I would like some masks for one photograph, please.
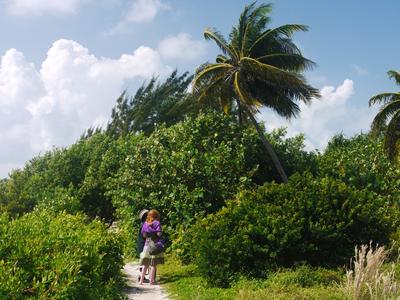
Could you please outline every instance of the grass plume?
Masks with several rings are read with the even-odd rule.
[[[382,246],[374,248],[371,244],[369,245],[363,245],[359,247],[355,247],[355,255],[352,261],[353,269],[346,272],[346,280],[343,287],[347,297],[351,299],[361,300],[368,299],[397,299],[400,295],[400,282],[396,280],[395,273],[395,264],[393,263],[387,268],[388,265],[384,265],[384,263],[388,257],[389,251]]]

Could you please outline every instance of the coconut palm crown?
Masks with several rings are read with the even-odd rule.
[[[272,109],[281,116],[288,118],[296,116],[300,110],[297,101],[308,103],[315,97],[319,97],[319,91],[308,84],[301,72],[313,67],[315,63],[303,57],[300,50],[291,39],[292,35],[298,31],[307,31],[307,26],[295,24],[289,24],[274,28],[268,28],[272,8],[271,4],[262,4],[257,6],[255,2],[246,7],[240,16],[238,24],[232,30],[229,36],[229,43],[216,29],[208,28],[204,31],[205,39],[214,41],[222,52],[216,59],[216,63],[206,63],[200,66],[196,71],[193,83],[193,92],[198,95],[199,100],[212,97],[219,100],[224,111],[229,112],[233,107],[237,110],[239,123],[242,123],[243,115],[249,118],[257,130],[283,181],[287,181],[286,175],[275,153],[255,119],[255,115],[262,106]]]
[[[370,98],[369,103],[370,106],[377,104],[382,104],[380,110],[374,119],[371,125],[371,133],[376,136],[382,134],[384,135],[384,147],[390,159],[393,160],[397,157],[399,153],[400,129],[400,92],[394,93],[387,92],[385,93],[378,94]],[[390,79],[394,79],[397,85],[400,85],[400,72],[393,70],[387,72]]]

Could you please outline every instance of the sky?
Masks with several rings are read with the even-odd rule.
[[[126,88],[131,94],[144,82],[153,76],[164,78],[174,70],[193,72],[198,65],[207,61],[212,62],[219,53],[215,44],[204,40],[202,33],[206,27],[214,27],[227,37],[244,7],[251,1],[227,0],[204,0],[200,1],[176,0],[0,0],[0,178],[7,176],[12,169],[23,167],[26,161],[55,147],[65,147],[74,143],[89,126],[105,126],[117,98]],[[287,127],[288,135],[305,134],[307,150],[323,150],[330,138],[339,132],[348,136],[367,131],[378,107],[368,108],[368,99],[378,93],[398,90],[398,86],[388,79],[386,72],[391,69],[400,70],[400,41],[398,37],[398,16],[400,1],[342,0],[329,1],[317,0],[275,0],[273,6],[271,28],[286,24],[304,24],[309,26],[309,32],[295,34],[293,39],[306,57],[317,63],[317,67],[305,74],[309,82],[321,91],[321,98],[313,100],[311,106],[301,105],[301,113],[296,119],[284,120],[268,110],[262,110],[257,117],[270,130],[283,126]]]

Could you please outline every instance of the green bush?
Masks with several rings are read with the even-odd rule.
[[[372,242],[387,245],[395,223],[398,219],[395,211],[390,209],[384,198],[368,191],[359,191],[339,181],[329,178],[315,178],[306,172],[305,174],[292,176],[287,184],[268,183],[254,191],[242,191],[235,200],[227,202],[227,206],[218,212],[200,220],[187,234],[187,240],[192,240],[188,246],[192,248],[199,269],[211,282],[220,286],[225,285],[238,273],[248,274],[254,276],[267,276],[268,272],[279,266],[286,267],[305,262],[312,265],[333,266],[345,264],[353,254],[354,245]]]
[[[246,164],[246,159],[256,146],[254,133],[248,130],[239,128],[231,118],[218,115],[202,115],[196,119],[191,119],[168,128],[160,127],[150,137],[138,136],[127,137],[125,147],[131,150],[127,155],[119,172],[109,179],[108,194],[112,196],[120,222],[121,230],[126,233],[128,241],[135,241],[137,230],[131,230],[139,225],[134,223],[137,218],[137,213],[144,208],[156,208],[160,211],[165,234],[173,233],[175,227],[181,224],[192,225],[195,216],[217,211],[224,204],[224,199],[232,197],[240,187],[248,186],[251,182],[251,178],[257,170],[258,166],[254,164]]]
[[[123,284],[121,270],[123,265],[121,240],[114,234],[108,233],[106,227],[101,222],[96,220],[89,223],[84,216],[80,215],[75,216],[64,213],[57,214],[43,211],[39,211],[27,214],[18,219],[9,220],[5,217],[0,218],[0,295],[4,295],[8,299],[36,298],[45,299],[120,299],[120,288]]]
[[[251,128],[238,126],[236,119],[222,114],[210,113],[191,118],[168,128],[164,126],[158,127],[149,138],[139,134],[125,135],[117,139],[100,132],[92,132],[66,149],[54,149],[30,160],[23,169],[14,171],[7,180],[0,181],[0,212],[6,212],[13,217],[32,211],[35,207],[49,209],[55,212],[66,211],[71,214],[83,212],[92,218],[99,217],[109,223],[117,218],[119,222],[121,233],[126,237],[128,253],[133,254],[136,228],[137,213],[144,207],[155,207],[161,211],[166,234],[178,232],[177,226],[181,226],[183,231],[193,222],[196,215],[202,216],[216,211],[224,205],[225,200],[233,197],[240,189],[275,180],[279,177],[255,130]],[[273,145],[288,175],[301,170],[315,171],[316,161],[316,154],[304,152],[304,137],[285,138],[285,130],[281,129],[267,135]]]
[[[15,217],[33,210],[36,206],[48,208],[54,211],[61,211],[65,210],[70,213],[84,212],[92,218],[99,217],[110,223],[114,220],[114,208],[111,202],[111,198],[105,195],[105,182],[108,177],[117,172],[120,163],[113,161],[108,161],[107,167],[103,168],[103,155],[118,142],[103,133],[96,133],[79,141],[67,148],[56,148],[32,159],[26,163],[22,170],[14,170],[6,180],[0,181],[0,211],[6,212]]]
[[[211,113],[206,115],[202,114],[194,119],[189,119],[168,128],[159,127],[148,137],[137,135],[128,137],[119,151],[127,154],[122,159],[122,166],[118,172],[109,178],[107,188],[117,212],[117,216],[120,220],[121,230],[126,233],[128,241],[134,241],[137,226],[134,222],[137,218],[137,213],[145,207],[156,208],[160,211],[166,235],[184,230],[194,222],[196,216],[202,216],[219,210],[224,204],[226,199],[230,199],[241,189],[275,179],[272,166],[254,129],[239,126],[235,119],[221,114]],[[288,170],[292,172],[306,168],[309,161],[315,160],[314,155],[308,155],[303,149],[303,140],[301,136],[284,140],[285,130],[280,130],[269,136],[272,144],[277,145],[278,153],[287,156],[286,165],[291,166]],[[106,154],[103,161],[113,160],[115,156]],[[130,151],[123,151],[124,147]]]
[[[385,195],[392,204],[400,206],[400,166],[391,163],[385,154],[382,140],[373,138],[365,134],[360,134],[348,139],[342,135],[335,136],[329,143],[324,153],[318,158],[319,176],[329,176],[340,180],[359,189],[366,189],[377,193],[381,195]]]

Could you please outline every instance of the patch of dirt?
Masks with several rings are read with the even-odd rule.
[[[138,279],[139,275],[140,275],[138,263],[132,262],[131,263],[127,263],[124,267],[123,271],[126,276],[127,280],[127,287],[125,291],[124,291],[128,298],[128,299],[139,300],[169,300],[167,295],[160,285],[156,284],[151,286],[149,283],[145,283],[142,285],[139,284]]]

